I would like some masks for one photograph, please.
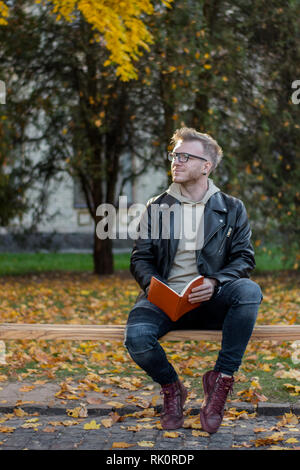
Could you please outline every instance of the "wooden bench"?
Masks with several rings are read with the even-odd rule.
[[[11,323],[2,323],[0,326],[0,340],[6,341],[11,340],[92,340],[100,341],[101,340],[111,340],[122,341],[124,338],[125,325],[119,325],[53,324],[33,324]],[[288,325],[279,325],[257,325],[254,330],[250,340],[269,341],[291,341],[300,340],[300,324]],[[223,332],[211,330],[176,330],[168,333],[159,339],[162,341],[186,341],[191,340],[198,341],[202,340],[211,341],[221,341]]]

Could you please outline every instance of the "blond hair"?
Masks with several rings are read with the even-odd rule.
[[[171,139],[171,144],[176,144],[180,141],[191,141],[196,140],[201,142],[203,146],[204,154],[209,156],[211,160],[212,164],[212,170],[216,169],[222,159],[223,155],[222,149],[214,139],[210,135],[198,132],[193,128],[182,127],[182,128],[176,130]]]

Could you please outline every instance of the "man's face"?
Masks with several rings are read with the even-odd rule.
[[[178,159],[173,160],[171,164],[171,170],[172,178],[173,182],[180,183],[195,182],[204,177],[203,172],[209,173],[208,172],[212,165],[210,161],[206,162],[197,158],[190,157],[186,163],[178,161]],[[202,157],[208,160],[210,158],[206,155],[204,155],[202,143],[198,141],[180,141],[174,146],[173,152],[178,153],[188,153],[197,156]]]

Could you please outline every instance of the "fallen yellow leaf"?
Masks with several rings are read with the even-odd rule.
[[[15,427],[4,426],[0,426],[0,432],[5,433],[10,433],[14,431],[15,429]]]
[[[137,442],[138,445],[142,447],[152,447],[154,446],[154,442],[150,441],[141,441]]]
[[[27,423],[34,423],[38,422],[39,418],[29,418],[31,419],[27,419],[26,422]]]
[[[84,425],[84,429],[86,430],[90,430],[99,429],[101,425],[102,424],[97,424],[95,420],[91,420],[89,423],[85,423]]]
[[[165,433],[164,431],[164,437],[175,438],[179,437],[180,433],[179,435],[179,432],[166,431]]]
[[[27,429],[27,428],[31,428],[36,429],[39,425],[40,427],[41,423],[33,423],[27,422],[23,424],[22,423],[21,427]]]
[[[272,445],[267,449],[270,450],[279,450],[283,451],[281,450],[285,450],[287,449],[281,446],[273,445]]]
[[[112,426],[114,423],[112,419],[113,418],[109,418],[105,419],[102,419],[101,422],[103,425],[103,426],[107,428]]]
[[[51,433],[56,431],[55,427],[50,426],[46,426],[42,431],[44,432],[48,432]]]
[[[28,416],[28,412],[27,414],[22,408],[17,408],[15,409],[14,410],[14,414],[19,417],[21,417]]]
[[[124,406],[125,405],[119,402],[114,401],[110,401],[108,402],[107,403],[107,404],[115,408],[120,408]]]
[[[292,437],[290,438],[289,438],[284,442],[289,443],[297,443],[300,441],[297,439]]]
[[[112,447],[113,448],[126,448],[136,445],[134,444],[130,444],[126,442],[120,441],[122,442],[113,442]]]
[[[204,431],[199,431],[193,430],[192,433],[193,436],[197,437],[201,436],[202,437],[209,437],[210,435],[210,434]]]
[[[26,385],[22,386],[19,390],[21,392],[28,392],[34,389],[35,387],[35,385]]]
[[[200,418],[199,416],[195,416],[195,417],[186,418],[184,421],[183,427],[186,428],[198,429],[202,429],[201,422],[200,423]]]
[[[80,406],[72,409],[67,409],[66,411],[68,415],[69,416],[75,418],[83,418],[88,416],[86,405],[84,403]]]
[[[277,424],[279,426],[284,426],[288,424],[291,425],[297,425],[298,423],[298,418],[295,414],[291,413],[285,413],[282,418]]]
[[[63,424],[65,427],[70,426],[76,425],[79,424],[79,421],[67,420],[65,420],[60,423]]]
[[[253,430],[255,433],[264,432],[268,431],[268,429],[263,427],[256,427],[258,428],[253,428]]]
[[[287,388],[289,388],[287,389],[292,391],[288,393],[292,394],[290,395],[296,396],[300,394],[300,386],[292,384],[286,383],[284,384],[283,385]]]
[[[137,432],[141,430],[142,429],[142,425],[138,424],[134,426],[128,426],[127,429],[128,431],[132,431]]]

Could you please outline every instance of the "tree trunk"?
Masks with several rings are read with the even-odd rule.
[[[114,270],[113,256],[112,249],[112,240],[109,238],[105,239],[101,239],[97,237],[96,230],[94,232],[93,261],[94,261],[94,273],[100,275],[113,274]]]

